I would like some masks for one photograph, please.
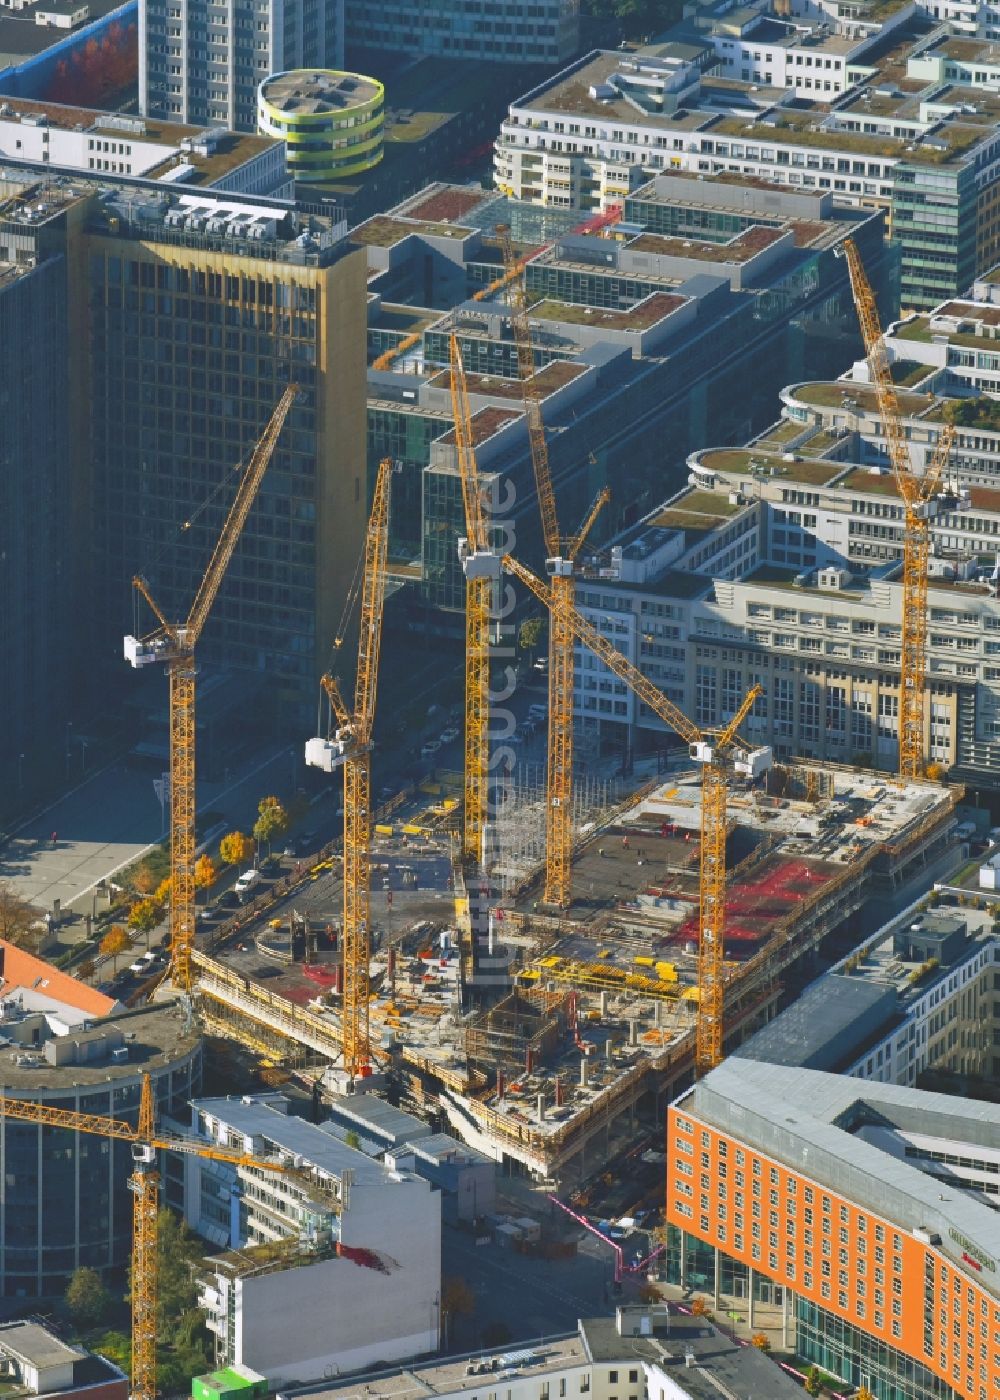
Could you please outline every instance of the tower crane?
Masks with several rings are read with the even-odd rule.
[[[947,425],[941,433],[934,457],[922,478],[914,476],[874,296],[855,242],[847,237],[843,246],[869,367],[898,492],[903,502],[904,524],[899,713],[899,776],[907,780],[921,776],[925,768],[925,691],[928,607],[927,596],[931,522],[940,509],[936,494],[954,434],[954,425]]]
[[[390,488],[393,462],[385,458],[379,465],[365,543],[361,611],[353,712],[349,712],[336,679],[328,672],[320,679],[336,724],[333,737],[308,739],[305,746],[305,763],[331,773],[341,766],[344,772],[344,871],[342,1035],[344,1067],[351,1079],[370,1072],[369,995],[370,930],[371,750],[379,662],[387,564]]]
[[[132,1353],[131,1400],[155,1400],[157,1392],[156,1365],[157,1238],[156,1229],[159,1183],[155,1154],[162,1149],[239,1166],[262,1167],[279,1173],[290,1169],[283,1164],[258,1159],[250,1155],[185,1139],[157,1135],[155,1128],[155,1107],[149,1074],[143,1076],[137,1127],[125,1120],[80,1113],[48,1105],[7,1097],[0,1098],[0,1119],[16,1120],[76,1132],[84,1132],[131,1143],[134,1170],[128,1185],[133,1194],[133,1242],[131,1275]]]
[[[187,992],[191,985],[191,953],[194,942],[195,908],[194,882],[196,789],[195,784],[195,649],[285,421],[299,392],[296,385],[290,384],[280,399],[244,471],[233,502],[185,623],[170,623],[154,599],[146,581],[137,575],[132,582],[158,619],[159,627],[141,638],[125,636],[124,657],[135,669],[158,661],[166,664],[169,679],[171,884],[170,889],[170,937],[171,977],[174,987]]]
[[[487,815],[490,625],[494,586],[501,576],[499,555],[489,547],[474,445],[466,379],[458,340],[454,333],[450,339],[451,392],[455,437],[464,508],[466,535],[459,539],[459,556],[466,582],[466,673],[463,859],[469,864],[484,862],[483,840]]]
[[[641,701],[688,744],[691,759],[700,765],[702,774],[698,972],[699,1002],[696,1039],[696,1071],[700,1077],[722,1060],[724,1032],[724,949],[726,889],[726,846],[729,773],[755,779],[769,768],[772,756],[770,748],[751,749],[736,732],[762,692],[760,685],[751,687],[733,717],[719,730],[702,731],[618,650],[574,606],[563,607],[566,627],[586,645]],[[521,581],[550,610],[556,605],[554,589],[509,555],[504,557],[503,568]]]
[[[513,274],[509,283],[509,304],[525,411],[536,490],[540,508],[547,572],[551,578],[548,684],[548,727],[544,902],[559,908],[568,906],[571,894],[574,647],[570,615],[574,607],[576,558],[610,492],[606,487],[600,491],[577,534],[566,540],[560,534],[541,408],[540,393],[536,383],[523,269],[518,265],[508,227],[499,232],[506,269]]]

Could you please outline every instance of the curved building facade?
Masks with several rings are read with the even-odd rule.
[[[384,87],[378,80],[357,74],[323,69],[303,69],[277,73],[264,80],[258,88],[258,129],[262,133],[285,141],[288,169],[297,181],[312,183],[329,183],[358,175],[378,164],[383,155]]]
[[[130,1144],[90,1134],[37,1125],[0,1116],[0,1159],[3,1174],[0,1195],[0,1291],[6,1300],[60,1297],[72,1272],[83,1265],[102,1270],[124,1267],[129,1261],[132,1231],[132,1196],[127,1184],[132,1168]],[[0,1003],[0,1095],[137,1123],[142,1076],[149,1073],[160,1116],[182,1112],[201,1086],[202,1042],[175,1003],[165,1003],[80,1022],[48,1039],[34,1036],[32,1022],[46,1017],[17,1002]]]

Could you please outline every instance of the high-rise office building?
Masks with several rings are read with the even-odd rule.
[[[203,662],[268,676],[269,708],[288,733],[313,719],[316,680],[333,640],[354,573],[365,525],[365,258],[342,237],[343,226],[300,229],[290,208],[206,191],[177,196],[131,184],[118,192],[77,181],[49,189],[45,204],[14,205],[0,215],[0,244],[13,243],[43,266],[61,255],[68,270],[68,330],[59,350],[69,367],[70,461],[80,493],[78,526],[91,548],[86,593],[88,655],[95,674],[118,674],[122,633],[153,625],[147,610],[133,614],[132,576],[142,574],[169,617],[185,617],[236,488],[237,475],[289,381],[301,389],[229,567],[201,646]]]
[[[460,59],[492,62],[558,64],[574,56],[580,48],[580,0],[501,0],[497,3],[486,0],[391,0],[373,6],[363,0],[346,0],[347,43],[368,48]]]
[[[257,130],[257,86],[271,74],[297,68],[341,69],[344,65],[344,0],[236,0],[229,6],[218,5],[212,0],[139,0],[139,103],[143,116],[247,132]]]
[[[51,741],[65,718],[66,691],[52,681],[51,666],[54,655],[65,660],[71,628],[69,604],[73,595],[70,556],[66,392],[66,268],[61,258],[37,267],[30,261],[11,261],[0,237],[0,635],[5,664],[0,669],[0,769],[23,787],[26,768]]]

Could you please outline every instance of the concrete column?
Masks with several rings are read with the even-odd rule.
[[[608,1016],[609,1006],[609,993],[605,990],[600,991],[600,1013],[603,1020]]]
[[[752,1332],[754,1325],[755,1293],[755,1271],[752,1267],[748,1267],[748,1274],[747,1282],[748,1290],[748,1327]]]
[[[638,1025],[637,1021],[634,1017],[629,1020],[629,1038],[628,1042],[630,1046],[636,1046],[638,1043]]]
[[[609,1036],[605,1043],[605,1052],[606,1060],[609,1062],[613,1061],[614,1045],[613,1039]]]
[[[782,1347],[784,1351],[788,1350],[789,1321],[788,1310],[788,1289],[785,1285],[782,1290]]]
[[[537,1096],[537,1115],[539,1123],[545,1122],[545,1093],[539,1092]]]
[[[580,1063],[580,1085],[584,1087],[588,1085],[588,1062],[586,1056],[582,1056]]]
[[[714,1250],[714,1307],[717,1312],[720,1307],[720,1293],[721,1273],[720,1252],[717,1246]]]
[[[661,1026],[662,1012],[662,1003],[658,998],[654,1000],[653,1006],[654,1016],[654,1025],[657,1029]]]

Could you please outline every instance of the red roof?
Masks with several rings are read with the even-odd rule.
[[[70,975],[59,970],[51,964],[0,938],[0,995],[9,996],[20,990],[33,990],[72,1007],[91,1017],[102,1017],[112,1014],[118,1005],[116,1001]]]

